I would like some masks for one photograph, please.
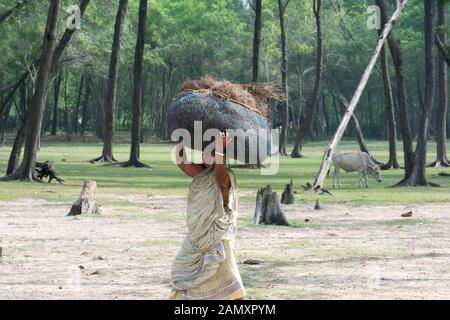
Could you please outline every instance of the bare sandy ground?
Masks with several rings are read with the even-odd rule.
[[[435,299],[450,298],[450,203],[444,204],[381,207],[357,207],[330,205],[319,211],[314,211],[311,203],[299,203],[285,208],[288,217],[297,227],[254,226],[251,222],[255,203],[241,203],[237,247],[239,265],[249,299]],[[185,232],[184,215],[185,198],[150,195],[105,196],[99,197],[104,213],[100,216],[67,217],[70,204],[26,199],[14,202],[0,202],[0,238],[3,255],[0,265],[0,299],[166,299],[170,291],[169,280],[170,265]],[[257,265],[243,264],[246,259],[258,259],[261,263]],[[401,214],[413,210],[413,217],[402,219]]]

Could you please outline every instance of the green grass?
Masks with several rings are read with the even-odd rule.
[[[171,144],[143,144],[141,150],[142,160],[152,166],[152,170],[146,169],[124,168],[102,164],[103,163],[91,164],[87,161],[98,156],[103,148],[101,143],[72,143],[55,142],[43,144],[38,156],[38,161],[55,160],[57,172],[66,180],[66,185],[16,182],[0,182],[0,201],[15,200],[22,198],[42,198],[49,201],[72,202],[77,195],[84,180],[91,179],[98,181],[98,196],[105,195],[148,194],[152,193],[186,195],[190,179],[182,174],[170,158]],[[371,179],[369,189],[359,189],[356,174],[341,173],[344,189],[331,190],[331,176],[327,181],[327,186],[335,196],[322,196],[321,201],[325,203],[361,204],[396,204],[446,202],[450,201],[450,178],[434,176],[444,170],[440,168],[429,168],[426,173],[430,181],[440,184],[442,188],[389,188],[401,179],[404,171],[398,170],[383,172],[383,184],[378,184]],[[301,159],[281,158],[279,171],[276,175],[264,176],[257,170],[235,169],[240,191],[253,191],[270,184],[275,191],[281,192],[285,184],[292,178],[297,191],[302,192],[301,185],[313,181],[318,170],[326,142],[320,143],[308,143],[304,148],[305,158]],[[387,142],[369,141],[370,149],[380,161],[386,161],[388,154]],[[114,150],[116,158],[123,161],[128,159],[129,144],[116,144]],[[5,172],[10,147],[0,148],[0,172]],[[314,202],[319,196],[309,193],[300,193],[295,196],[297,201]],[[358,150],[357,146],[354,142],[344,141],[339,149],[343,151]],[[434,159],[435,144],[430,142],[428,158],[430,162]],[[245,195],[242,200],[253,200],[253,196]],[[127,205],[118,200],[116,205]],[[398,159],[403,159],[400,153]]]

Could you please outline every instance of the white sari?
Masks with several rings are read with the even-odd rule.
[[[195,176],[190,186],[187,207],[187,222],[188,232],[173,263],[171,275],[173,291],[170,299],[245,299],[245,292],[236,262],[234,247],[236,233],[237,204],[235,175],[231,170],[227,170],[231,180],[231,186],[229,192],[229,209],[225,210],[223,206],[222,194],[215,177],[214,165]]]

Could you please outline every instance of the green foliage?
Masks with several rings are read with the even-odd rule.
[[[181,84],[186,79],[210,75],[236,82],[249,82],[251,78],[251,65],[254,13],[245,0],[150,0],[144,60],[144,128],[148,129],[147,133],[167,137],[164,126],[165,109]],[[374,1],[324,0],[323,16],[324,58],[324,108],[327,119],[327,135],[331,134],[337,126],[339,115],[334,106],[331,90],[349,97],[353,92],[367,63],[377,38],[377,30],[367,28],[368,13],[367,9]],[[117,2],[105,0],[92,0],[89,5],[81,24],[81,29],[76,32],[62,58],[58,70],[69,69],[68,97],[69,113],[73,114],[76,103],[79,79],[84,74],[101,84],[107,77]],[[48,1],[35,1],[20,9],[0,25],[1,33],[0,89],[5,95],[8,89],[38,56],[48,8]],[[306,103],[313,86],[316,49],[316,29],[312,1],[291,0],[287,8],[286,15],[288,43],[289,76],[291,103],[297,117]],[[410,0],[394,29],[403,47],[408,89],[412,106],[417,111],[420,106],[424,75],[423,58],[423,0]],[[131,121],[132,72],[137,28],[139,0],[130,0],[124,27],[120,68],[118,114],[117,128],[129,129]],[[260,80],[280,83],[280,33],[277,1],[263,1],[263,24],[260,63]],[[366,90],[372,97],[361,100],[358,110],[361,124],[367,137],[386,138],[384,97],[380,71],[375,71]],[[65,9],[75,1],[63,0],[59,27],[59,37],[63,34],[69,14]],[[95,113],[104,94],[97,85],[94,94],[98,98],[90,104],[91,114]],[[11,7],[11,1],[0,0],[0,13]],[[416,124],[419,112],[415,111],[413,120]],[[387,1],[388,10],[392,12],[392,3]],[[90,119],[88,125],[92,128],[94,120]],[[59,118],[59,127],[63,126],[63,120]],[[50,121],[51,116],[47,114],[45,121]],[[311,134],[317,137],[316,127]],[[52,107],[52,98],[47,105]],[[391,61],[391,75],[394,75]],[[11,116],[15,117],[14,107]]]

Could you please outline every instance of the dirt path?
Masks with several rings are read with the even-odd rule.
[[[383,207],[361,207],[329,206],[320,211],[311,210],[314,204],[296,204],[286,208],[288,218],[298,227],[272,227],[251,225],[254,203],[241,203],[237,249],[239,265],[250,299],[364,299],[449,298],[450,291],[450,204]],[[151,194],[98,199],[104,204],[102,216],[66,217],[70,204],[25,199],[11,203],[0,202],[0,245],[3,250],[3,258],[0,264],[0,299],[163,299],[168,296],[170,265],[185,232],[184,217],[185,200],[181,197],[168,197]],[[250,258],[260,260],[260,265],[247,265],[242,262]],[[414,212],[412,218],[400,218],[401,214],[410,210]]]

